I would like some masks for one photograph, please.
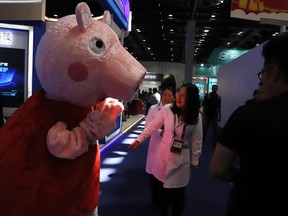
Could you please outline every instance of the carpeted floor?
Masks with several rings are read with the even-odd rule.
[[[98,212],[100,216],[154,216],[152,206],[149,187],[149,181],[148,176],[145,171],[145,167],[146,157],[149,140],[147,140],[134,150],[128,149],[129,144],[131,144],[142,131],[144,127],[145,118],[117,139],[101,149],[101,167],[100,176],[101,186],[99,206]],[[226,202],[230,185],[212,177],[209,173],[210,158],[213,152],[213,147],[204,142],[199,170],[192,172],[189,184],[186,189],[187,202],[184,216],[224,216]]]

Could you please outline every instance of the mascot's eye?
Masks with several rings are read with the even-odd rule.
[[[93,39],[90,43],[90,48],[94,53],[98,54],[102,54],[105,50],[105,45],[103,41],[99,39]]]

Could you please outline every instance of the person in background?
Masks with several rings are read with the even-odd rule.
[[[193,83],[186,83],[177,91],[175,102],[171,105],[169,104],[164,106],[159,112],[156,118],[150,122],[138,138],[128,147],[134,149],[141,143],[157,131],[164,125],[164,131],[152,169],[152,173],[159,182],[161,188],[160,199],[160,212],[161,216],[166,216],[170,213],[168,212],[170,206],[172,211],[172,216],[182,216],[185,208],[185,186],[189,183],[190,177],[190,170],[198,168],[199,161],[202,150],[202,117],[199,111],[200,107],[199,89]]]
[[[150,105],[151,108],[152,105],[159,104],[161,100],[161,96],[156,87],[155,86],[152,90],[153,93],[147,101]]]
[[[149,88],[147,94],[146,93],[145,98],[146,110],[145,115],[147,116],[149,109],[151,105],[148,101],[153,93],[152,88]]]
[[[149,88],[147,94],[147,98],[148,100],[153,93],[152,88]]]
[[[264,61],[263,69],[258,74],[260,82],[258,90],[259,94],[257,101],[249,104],[238,107],[231,115],[221,131],[218,138],[218,142],[212,157],[210,171],[212,175],[220,179],[233,183],[233,186],[228,200],[226,216],[266,215],[281,215],[288,210],[286,205],[281,202],[282,197],[286,197],[287,178],[286,172],[287,166],[285,160],[287,153],[286,149],[288,129],[287,125],[288,119],[288,58],[287,54],[288,46],[288,31],[271,39],[263,45],[262,54]],[[239,158],[239,165],[235,167],[235,158]]]
[[[147,154],[146,167],[146,172],[151,175],[150,176],[150,183],[152,199],[155,208],[158,208],[160,202],[159,196],[161,187],[159,185],[159,181],[154,177],[153,172],[153,166],[154,166],[156,162],[159,145],[160,145],[164,129],[164,127],[161,127],[160,129],[151,135]],[[166,88],[162,89],[161,102],[158,104],[152,105],[150,108],[146,118],[145,127],[147,127],[152,120],[156,118],[159,112],[162,108],[165,105],[173,103],[175,98],[175,93],[176,89],[171,87],[164,87]]]
[[[212,84],[212,92],[209,93],[205,95],[202,105],[203,107],[203,135],[204,141],[206,138],[208,129],[211,124],[212,126],[212,138],[213,143],[214,147],[216,143],[216,138],[218,134],[219,128],[218,123],[221,119],[221,96],[217,93],[218,87],[215,83],[213,86]]]
[[[131,114],[132,110],[132,101],[124,101],[123,104],[124,108],[123,112],[124,114],[122,120],[123,121],[127,121],[127,118],[129,118]]]
[[[257,97],[258,89],[255,89],[253,92],[253,97],[252,98],[247,100],[245,103],[246,104],[252,103],[256,101]]]
[[[135,93],[132,100],[130,101],[129,102],[129,107],[127,103],[127,107],[129,108],[129,118],[131,114],[132,115],[135,115],[137,108],[137,101],[139,98],[139,88]]]

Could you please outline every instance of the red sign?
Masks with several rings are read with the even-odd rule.
[[[232,0],[231,11],[231,16],[240,18],[256,20],[260,20],[260,18],[269,18],[281,20],[288,20],[288,1],[286,0]]]

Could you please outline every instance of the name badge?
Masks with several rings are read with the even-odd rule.
[[[181,154],[181,152],[183,145],[184,142],[182,140],[178,140],[174,139],[173,142],[172,146],[170,150],[172,152],[177,154]]]

